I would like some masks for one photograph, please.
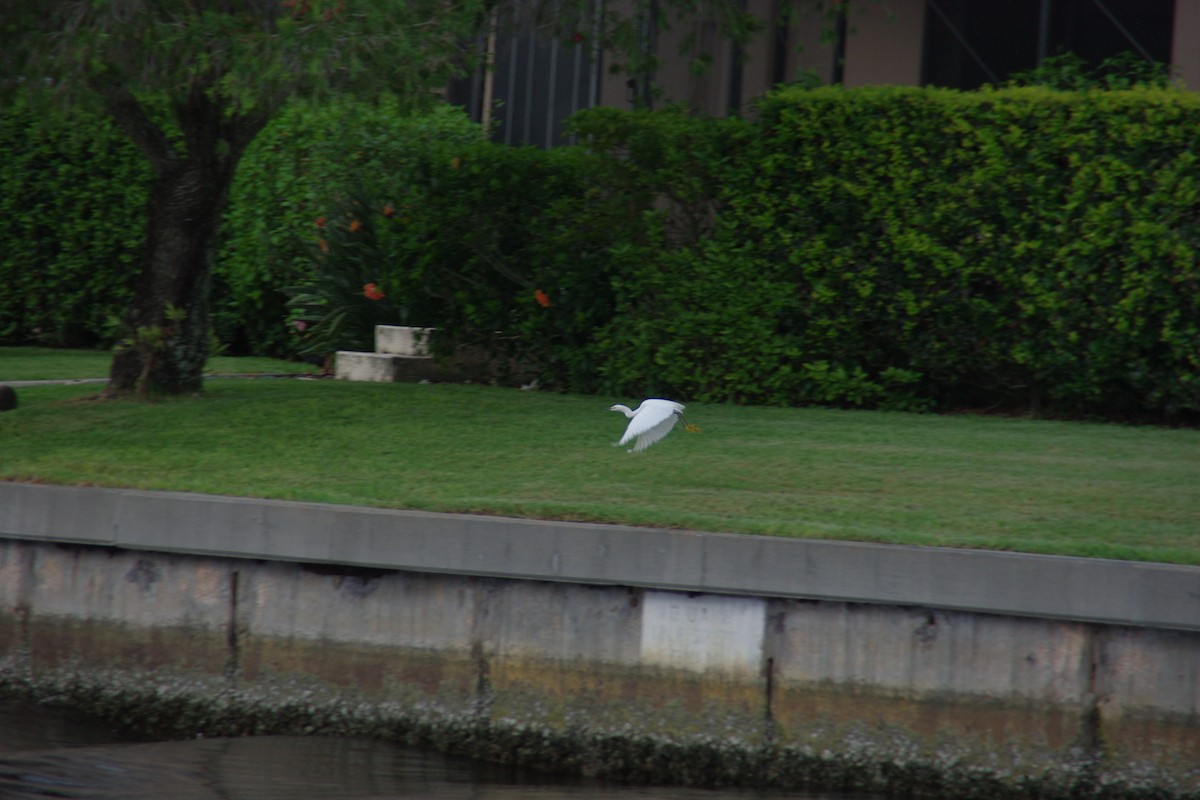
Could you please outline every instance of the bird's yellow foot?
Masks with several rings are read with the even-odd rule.
[[[685,431],[692,433],[701,431],[700,427],[694,424],[689,423],[685,425]]]

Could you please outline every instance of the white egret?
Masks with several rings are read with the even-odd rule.
[[[692,431],[698,430],[697,426],[689,425],[683,417],[684,404],[664,399],[645,399],[635,411],[622,404],[615,404],[608,410],[622,412],[630,420],[624,435],[616,444],[622,446],[636,439],[635,446],[628,452],[640,452],[665,437],[675,425],[678,419],[684,422],[685,430]]]

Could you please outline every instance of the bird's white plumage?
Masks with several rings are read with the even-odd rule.
[[[672,429],[681,416],[685,406],[678,402],[662,399],[647,399],[642,402],[635,411],[621,404],[613,405],[610,410],[623,412],[630,421],[625,432],[617,444],[623,446],[636,438],[636,442],[629,452],[640,452],[665,437]]]

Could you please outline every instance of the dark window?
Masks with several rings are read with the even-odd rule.
[[[1044,57],[1073,53],[1093,66],[1121,53],[1133,53],[1149,61],[1169,63],[1175,0],[961,0],[926,0],[925,37],[922,68],[924,84],[972,90],[985,83],[1002,83],[1014,72],[1034,69]]]
[[[600,21],[589,17],[580,23],[580,29],[518,24],[506,19],[498,23],[493,65],[489,71],[480,70],[470,78],[452,82],[449,88],[448,100],[467,109],[472,119],[483,121],[485,98],[490,98],[490,129],[493,140],[516,145],[529,144],[547,148],[567,143],[562,123],[576,112],[596,105],[602,74],[602,55],[596,47],[593,29]],[[475,42],[481,50],[485,41],[482,36]]]

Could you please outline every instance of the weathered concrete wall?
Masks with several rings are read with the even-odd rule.
[[[1044,583],[1028,588],[1041,605],[1019,595],[1013,563],[1029,565],[1027,579],[1054,581],[1062,594],[1091,588],[1074,583],[1088,566],[1074,559],[983,560],[1002,611],[894,602],[905,586],[931,597],[935,592],[903,572],[905,548],[864,548],[884,598],[874,602],[804,596],[808,587],[859,597],[868,590],[859,563],[828,575],[821,567],[852,551],[804,548],[785,597],[781,562],[788,550],[775,551],[772,562],[758,560],[777,543],[744,536],[749,555],[737,552],[739,537],[535,523],[528,538],[510,521],[426,516],[445,538],[421,532],[420,517],[376,510],[346,516],[337,508],[82,490],[78,504],[68,492],[39,486],[25,493],[0,485],[0,654],[6,675],[133,675],[135,681],[199,692],[280,692],[429,714],[454,723],[519,726],[574,737],[575,768],[586,738],[651,737],[670,744],[700,743],[725,753],[769,754],[771,775],[787,771],[787,758],[861,764],[884,776],[913,767],[962,776],[983,776],[1018,793],[1022,784],[1077,792],[1079,783],[1149,785],[1178,794],[1200,792],[1200,615],[1188,616],[1190,597],[1200,601],[1200,570],[1103,563],[1094,575],[1122,579],[1099,611],[1062,596],[1063,618],[1054,618]],[[618,555],[657,559],[668,588],[656,588],[643,561],[627,565],[632,580],[621,582]],[[982,597],[962,575],[948,582],[947,606]],[[772,590],[751,594],[754,578],[725,568],[758,563]],[[448,560],[469,568],[396,569],[395,562]],[[687,590],[686,579],[736,583],[736,591]],[[1174,608],[1154,607],[1152,597],[1168,597]],[[1139,576],[1154,575],[1156,586],[1137,586]]]

